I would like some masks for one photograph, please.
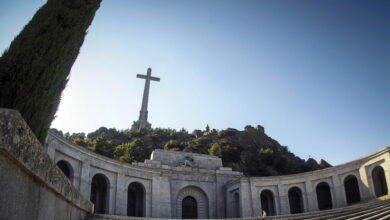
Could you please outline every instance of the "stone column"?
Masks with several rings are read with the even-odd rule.
[[[390,165],[390,154],[389,152],[384,155],[386,155],[386,159],[382,167],[383,167],[385,176],[386,184],[387,182],[388,196],[390,193],[390,167],[389,169]]]
[[[278,196],[276,194],[275,196],[275,200],[276,200],[278,200],[278,198],[279,197],[279,211],[277,207],[275,207],[276,209],[277,214],[288,214],[290,213],[289,206],[288,196],[285,191],[282,185],[282,184],[279,183],[277,187],[279,196]],[[276,203],[278,201],[276,201],[274,202]]]
[[[90,161],[86,160],[87,161],[82,161],[81,170],[80,182],[80,186],[79,188],[81,193],[86,199],[90,200],[91,187],[90,170]]]
[[[242,217],[252,217],[254,214],[253,208],[254,210],[253,204],[256,204],[256,202],[253,202],[252,199],[251,185],[249,181],[249,178],[241,178],[241,183],[240,190],[241,198],[240,196],[242,210],[241,211]]]
[[[158,174],[153,176],[152,184],[151,188],[152,190],[150,198],[151,200],[151,206],[149,216],[146,217],[171,218],[172,216],[172,207],[171,200],[172,202],[171,196],[170,177],[164,174],[158,175]]]
[[[369,165],[368,167],[365,163],[359,170],[360,177],[361,179],[361,184],[364,186],[360,188],[361,190],[361,194],[362,198],[360,198],[364,201],[374,198],[375,198],[375,194],[373,190],[373,185],[371,173],[369,171]]]
[[[343,184],[341,184],[340,180],[337,174],[333,174],[332,177],[333,191],[331,190],[332,199],[333,207],[334,208],[345,206],[347,205],[346,199],[345,197],[345,193],[344,189]]]
[[[127,214],[127,190],[125,184],[125,177],[123,173],[118,173],[117,178],[116,202],[115,213],[117,215],[121,215],[126,216]]]
[[[112,177],[114,178],[110,178],[108,175],[107,178],[108,178],[110,183],[109,192],[109,210],[108,214],[114,214],[115,212],[116,204],[117,198],[116,200],[117,186],[117,175],[115,176]]]
[[[318,210],[318,206],[315,194],[316,193],[315,190],[312,185],[311,180],[307,180],[306,182],[305,180],[306,195],[308,203],[307,202],[308,206],[306,209],[306,211],[316,211]]]

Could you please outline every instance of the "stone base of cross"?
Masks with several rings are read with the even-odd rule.
[[[147,122],[149,121],[142,120],[142,121],[140,120],[136,120],[138,121],[134,121],[132,127],[132,129],[136,129],[144,127],[149,128],[151,128],[151,123]]]

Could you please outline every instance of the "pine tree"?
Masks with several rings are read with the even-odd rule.
[[[213,143],[208,151],[210,155],[216,156],[220,158],[222,157],[222,149],[219,143]]]
[[[66,85],[71,68],[78,54],[85,37],[87,29],[91,23],[97,9],[99,8],[101,0],[49,0],[46,4],[39,9],[32,19],[12,42],[8,50],[5,51],[0,59],[0,107],[16,109],[20,112],[41,143],[44,143],[49,128],[55,116],[60,100],[62,92]]]

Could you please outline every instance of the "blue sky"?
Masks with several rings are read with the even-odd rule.
[[[69,83],[64,92],[57,117],[52,126],[67,132],[90,132],[102,126],[124,129],[130,127],[133,121],[138,119],[144,83],[136,74],[145,74],[148,67],[152,67],[152,74],[161,78],[161,82],[152,82],[149,101],[149,120],[154,127],[184,128],[188,130],[204,129],[207,124],[216,129],[235,128],[242,130],[245,125],[263,125],[267,134],[289,148],[292,152],[305,159],[310,156],[316,159],[322,158],[335,165],[349,161],[368,154],[390,144],[390,1],[382,0],[374,1],[344,0],[304,1],[226,0],[200,1],[104,0],[90,28],[84,44],[72,69]],[[0,50],[4,50],[38,9],[45,1],[0,0]]]

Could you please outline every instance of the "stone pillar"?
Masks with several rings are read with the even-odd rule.
[[[365,163],[359,170],[359,172],[361,180],[362,185],[361,189],[361,194],[362,198],[360,198],[364,201],[374,198],[375,198],[375,194],[374,192],[372,178],[370,170],[370,166],[367,166]]]
[[[389,160],[390,156],[390,153],[388,152],[384,155],[386,155],[386,159],[382,167],[383,167],[385,176],[386,184],[387,182],[388,195],[390,195],[390,158]]]
[[[116,197],[116,201],[115,214],[117,215],[121,215],[126,216],[127,214],[127,189],[125,185],[125,177],[123,173],[118,173],[117,178]]]
[[[91,187],[90,170],[90,161],[87,160],[82,162],[81,169],[80,186],[79,188],[81,193],[86,199],[90,200]]]
[[[302,192],[302,196],[303,212],[308,212],[309,210],[309,203],[307,194],[306,189],[304,184],[303,188],[301,188]]]
[[[51,160],[54,162],[55,153],[55,149],[52,147],[48,147],[47,149],[47,153]]]
[[[284,189],[284,187],[279,183],[277,187],[279,195],[280,196],[275,195],[275,203],[277,202],[278,198],[279,197],[279,209],[278,211],[278,207],[274,207],[276,208],[276,213],[279,215],[288,214],[290,213],[289,206],[288,196]]]
[[[165,218],[171,218],[172,216],[172,206],[171,202],[172,200],[171,196],[170,177],[163,174],[161,175],[157,175],[153,176],[152,184],[151,189],[152,189],[151,196],[151,205],[150,214],[146,217]]]
[[[340,181],[339,177],[337,174],[333,174],[332,177],[333,190],[331,190],[332,199],[333,207],[331,208],[335,208],[345,206],[347,205],[344,188]]]
[[[316,211],[318,210],[318,206],[315,193],[316,193],[315,190],[312,185],[311,180],[307,180],[305,183],[306,193],[308,207],[305,209],[308,211]]]
[[[249,179],[250,178],[241,178],[240,194],[241,194],[240,200],[242,209],[241,211],[242,217],[251,217],[254,215],[253,206],[251,187],[251,185]],[[260,199],[259,197],[258,201]],[[257,203],[255,202],[254,202],[255,204]]]
[[[111,179],[108,175],[107,178],[108,178],[110,183],[109,192],[109,210],[108,214],[114,214],[115,212],[116,204],[117,198],[116,200],[117,186],[117,176],[115,176],[112,178]]]

